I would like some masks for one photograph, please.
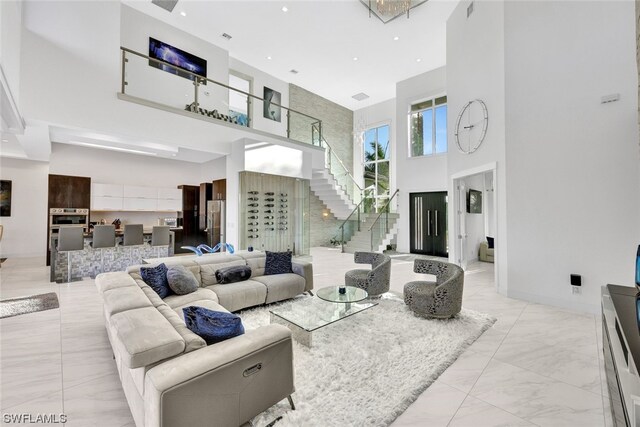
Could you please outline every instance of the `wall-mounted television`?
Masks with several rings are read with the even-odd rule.
[[[206,78],[207,76],[207,61],[203,59],[156,39],[149,37],[149,57],[156,59],[172,64],[179,68]],[[164,64],[149,60],[149,65],[175,75],[192,80],[196,79],[193,75],[174,68]],[[206,81],[202,81],[202,84],[206,84]]]

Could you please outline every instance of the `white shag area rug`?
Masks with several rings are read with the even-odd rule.
[[[292,396],[297,409],[293,412],[285,399],[253,420],[253,426],[264,427],[280,417],[275,427],[288,426],[388,426],[471,344],[496,321],[494,317],[464,309],[456,317],[446,320],[425,319],[415,316],[406,306],[400,296],[388,293],[384,295],[376,306],[313,332],[313,347],[309,348],[294,341],[295,392]],[[240,312],[246,330],[269,324],[269,312],[275,305]]]

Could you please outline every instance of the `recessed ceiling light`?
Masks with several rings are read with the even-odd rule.
[[[358,57],[353,57],[353,61],[358,61]]]
[[[287,11],[288,13],[288,8],[285,6],[283,6],[281,10],[286,13]]]
[[[2,139],[1,141],[4,143],[8,143],[10,141],[7,139]]]
[[[352,98],[358,101],[362,101],[370,97],[366,94],[362,92],[357,94],[356,94],[352,96]]]
[[[417,58],[416,61],[417,62],[421,62],[421,58]]]
[[[290,73],[294,74],[298,74],[299,72],[299,71],[295,69],[291,69],[290,72]]]
[[[185,13],[187,12],[181,11],[180,14],[181,16],[186,17],[187,14]]]
[[[267,60],[271,60],[273,58],[271,56],[267,56],[266,58]]]
[[[224,33],[220,36],[228,40],[229,40],[233,37],[231,35],[227,33]]]
[[[393,39],[394,41],[398,41],[399,39],[398,35],[397,37],[396,35]]]

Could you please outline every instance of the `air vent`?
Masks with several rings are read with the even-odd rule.
[[[366,94],[361,92],[361,93],[356,94],[352,96],[352,98],[358,101],[362,101],[369,98],[369,95]]]
[[[294,74],[298,74],[299,72],[299,71],[295,69],[291,69],[290,72],[290,73]]]
[[[233,37],[227,33],[224,33],[220,36],[228,40],[229,40]]]
[[[179,0],[152,0],[152,4],[154,4],[168,11],[168,12],[172,12],[176,5],[178,1]]]

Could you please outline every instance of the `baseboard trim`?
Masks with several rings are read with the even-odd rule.
[[[567,309],[581,313],[600,314],[601,309],[600,304],[596,304],[582,303],[556,298],[525,292],[511,290],[507,287],[507,297],[523,300],[529,302],[553,306],[555,307]]]

